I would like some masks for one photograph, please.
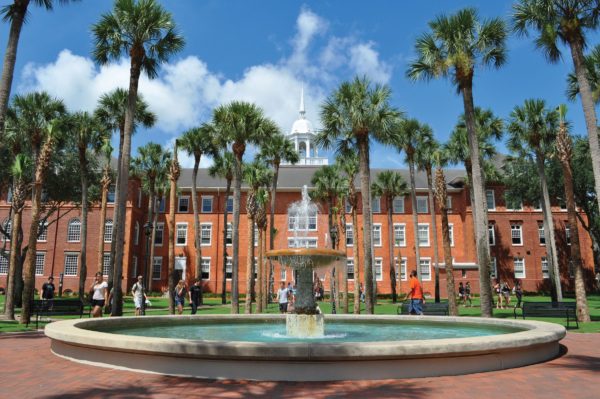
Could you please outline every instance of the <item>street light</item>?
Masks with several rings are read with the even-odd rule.
[[[141,314],[145,315],[146,304],[145,302],[144,293],[146,289],[146,285],[149,280],[148,277],[149,277],[148,270],[150,266],[148,258],[150,251],[150,239],[152,232],[153,228],[153,224],[150,220],[143,226],[146,239],[146,246],[145,259],[145,263],[143,271],[143,285],[141,303]]]

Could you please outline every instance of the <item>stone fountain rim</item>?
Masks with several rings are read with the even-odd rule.
[[[302,256],[335,257],[346,257],[346,252],[340,250],[336,250],[327,248],[283,248],[285,249],[270,250],[265,253],[265,257],[271,258],[287,256]]]

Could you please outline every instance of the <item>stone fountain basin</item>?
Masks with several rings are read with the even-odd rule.
[[[346,252],[337,250],[324,248],[288,248],[284,249],[272,250],[266,252],[265,257],[275,259],[289,267],[296,267],[296,262],[300,259],[303,264],[302,267],[315,268],[319,268],[332,265],[335,262],[346,258]]]
[[[543,322],[459,317],[326,315],[326,320],[356,322],[397,322],[400,329],[405,321],[420,321],[438,323],[460,323],[512,327],[522,330],[514,333],[479,337],[404,341],[328,343],[276,343],[210,341],[133,336],[94,331],[94,328],[112,327],[119,328],[170,323],[225,323],[254,321],[259,322],[284,322],[285,315],[262,315],[157,316],[67,320],[48,324],[44,331],[50,339],[53,353],[73,361],[105,367],[171,375],[218,379],[238,379],[280,381],[367,380],[457,375],[517,367],[549,360],[559,355],[559,342],[567,332],[561,325]]]

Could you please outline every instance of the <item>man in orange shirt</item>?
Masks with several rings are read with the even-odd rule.
[[[423,315],[423,307],[424,299],[423,294],[422,287],[417,277],[417,271],[413,270],[410,274],[410,278],[409,282],[410,290],[409,296],[410,300],[409,312],[410,314]]]

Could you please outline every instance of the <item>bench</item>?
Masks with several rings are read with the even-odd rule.
[[[556,317],[560,318],[565,317],[567,321],[567,330],[570,326],[570,322],[574,321],[576,325],[576,328],[579,328],[577,318],[576,303],[572,302],[522,302],[521,315],[524,320],[527,317]],[[514,318],[517,319],[517,307],[514,310]]]
[[[56,299],[51,300],[33,300],[31,306],[32,314],[35,314],[36,322],[36,329],[38,328],[40,319],[44,317],[59,316],[57,315],[66,316],[77,316],[82,317],[84,312],[84,304],[80,301],[76,300]]]
[[[428,315],[449,316],[449,306],[447,302],[436,303],[434,302],[427,302],[423,304],[423,315]],[[403,315],[409,315],[409,306],[410,306],[409,302],[405,302],[398,306],[397,313]]]

